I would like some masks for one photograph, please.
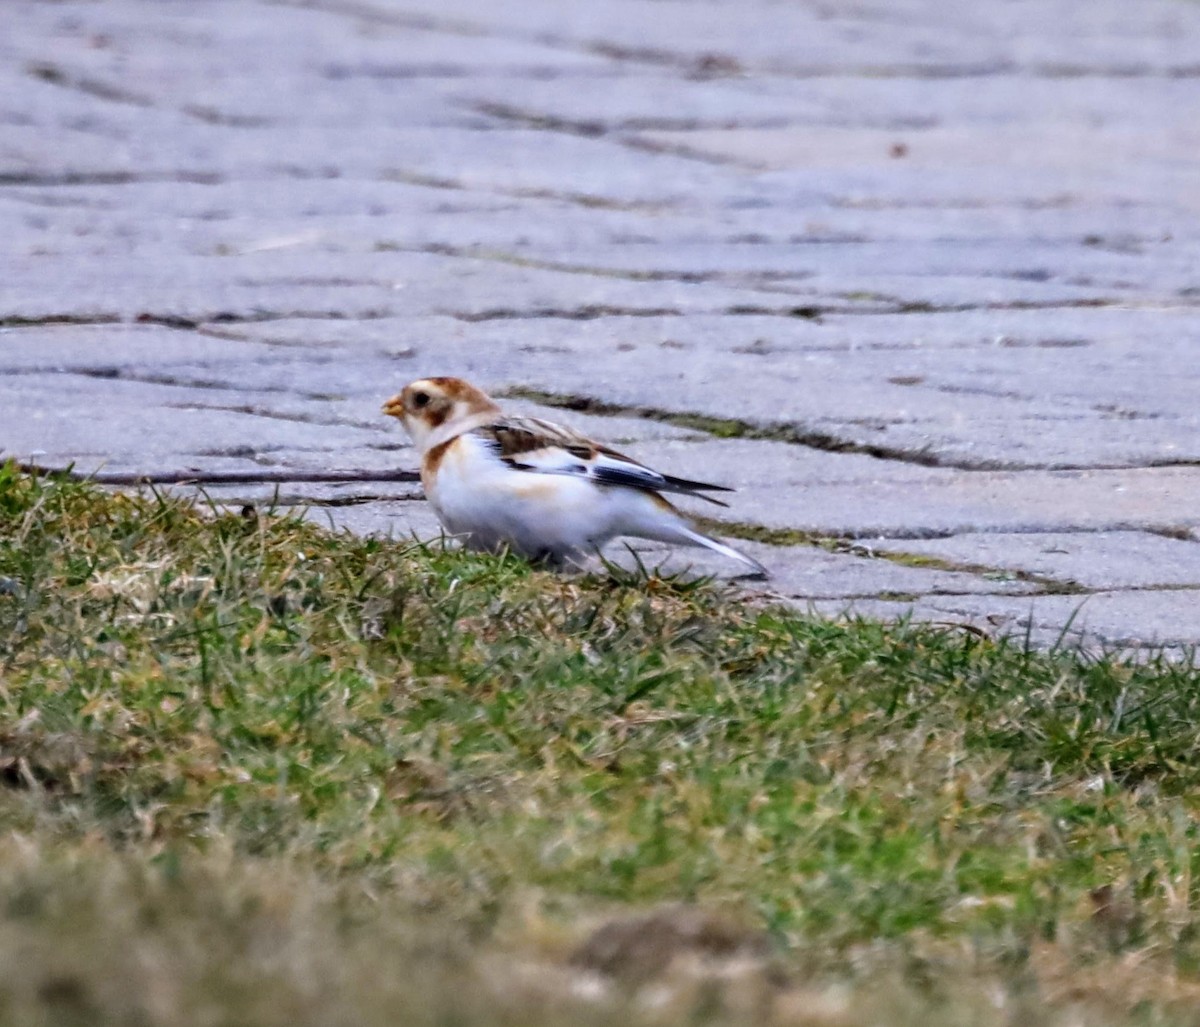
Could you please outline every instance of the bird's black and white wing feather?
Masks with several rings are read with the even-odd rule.
[[[721,506],[728,505],[704,493],[734,491],[728,487],[680,478],[660,473],[565,426],[531,417],[504,416],[475,429],[471,434],[483,439],[501,461],[518,470],[534,473],[578,476],[602,485],[627,487],[655,492],[690,495]]]

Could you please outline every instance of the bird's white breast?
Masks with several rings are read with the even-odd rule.
[[[506,544],[527,555],[553,554],[559,556],[590,551],[653,511],[652,497],[633,489],[601,487],[584,478],[563,474],[548,474],[518,470],[502,462],[485,440],[473,435],[462,435],[448,447],[426,485],[428,497],[449,535],[463,535],[471,547],[491,549]]]

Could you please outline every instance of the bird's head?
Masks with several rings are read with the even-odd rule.
[[[461,379],[452,377],[435,377],[414,381],[383,405],[383,413],[400,419],[418,450],[425,451],[432,433],[444,426],[479,413],[497,411],[498,407],[485,393]]]

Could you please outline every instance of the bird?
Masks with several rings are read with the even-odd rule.
[[[609,541],[619,537],[638,537],[667,543],[706,548],[749,567],[748,576],[769,576],[761,562],[698,530],[663,494],[689,496],[722,506],[729,505],[707,493],[734,491],[727,487],[663,474],[564,425],[529,416],[507,414],[483,391],[458,377],[429,377],[412,382],[383,404],[382,412],[401,421],[421,458],[420,474],[425,494],[447,534],[461,538],[470,550],[497,551],[506,548],[532,561],[560,567],[581,567]]]

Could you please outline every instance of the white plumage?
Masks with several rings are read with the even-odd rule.
[[[459,378],[437,378],[415,381],[386,403],[383,411],[402,420],[420,454],[426,495],[448,534],[460,536],[470,548],[493,550],[506,546],[532,559],[579,563],[615,537],[630,536],[677,544],[706,547],[749,566],[755,574],[766,575],[763,565],[722,542],[698,532],[661,492],[684,494],[719,503],[703,493],[730,489],[661,474],[564,426],[534,418],[506,416],[488,396]]]

